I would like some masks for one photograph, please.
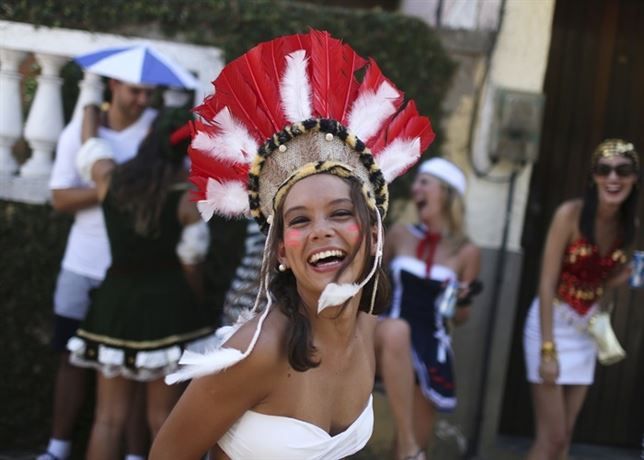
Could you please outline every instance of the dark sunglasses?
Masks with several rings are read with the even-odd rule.
[[[627,177],[632,175],[636,172],[635,168],[633,164],[621,164],[616,166],[612,166],[607,164],[601,163],[595,165],[593,172],[596,176],[607,177],[614,171],[619,177]]]

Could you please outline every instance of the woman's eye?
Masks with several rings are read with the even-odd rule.
[[[334,217],[344,217],[353,216],[353,211],[346,209],[341,209],[333,212],[332,215]]]
[[[307,218],[302,216],[297,216],[299,217],[295,217],[288,222],[288,226],[292,226],[302,224],[307,222],[308,220]]]

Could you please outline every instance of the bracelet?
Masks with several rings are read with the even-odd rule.
[[[557,352],[556,347],[553,341],[543,341],[541,347],[541,357],[544,358],[549,358],[553,360],[557,360]]]

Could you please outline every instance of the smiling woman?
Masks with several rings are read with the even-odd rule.
[[[412,100],[403,105],[403,94],[381,74],[375,62],[362,59],[349,47],[325,32],[312,31],[307,34],[283,37],[259,45],[228,65],[214,83],[217,91],[197,109],[204,121],[195,123],[196,134],[191,145],[192,179],[198,187],[198,207],[206,219],[216,212],[230,217],[251,213],[267,236],[256,308],[266,298],[264,312],[241,318],[235,326],[219,331],[223,344],[209,354],[186,353],[182,359],[183,369],[165,379],[170,382],[194,378],[154,442],[150,459],[198,458],[210,449],[212,459],[278,458],[283,459],[342,459],[360,450],[369,439],[373,427],[372,392],[375,370],[374,336],[375,316],[386,304],[387,286],[380,264],[383,250],[383,221],[388,205],[387,183],[411,167],[434,138],[429,120],[419,115]],[[362,82],[354,76],[364,68]]]
[[[536,439],[527,457],[533,460],[565,457],[578,414],[594,377],[597,347],[587,330],[590,319],[600,308],[600,302],[606,291],[626,282],[629,274],[626,252],[630,250],[638,229],[636,214],[641,177],[639,156],[632,144],[620,139],[607,139],[598,146],[593,155],[589,180],[583,200],[565,201],[556,211],[549,229],[544,250],[538,296],[534,299],[527,318],[524,331],[524,344],[527,378],[531,384],[535,413]]]

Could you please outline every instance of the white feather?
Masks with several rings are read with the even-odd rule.
[[[164,381],[168,385],[218,372],[232,366],[242,360],[244,356],[239,350],[230,348],[220,348],[213,351],[203,354],[185,350],[179,362],[183,366],[179,370],[166,376]]]
[[[287,120],[293,123],[302,121],[312,117],[312,109],[311,96],[312,92],[307,70],[308,61],[305,50],[297,50],[286,56],[287,65],[280,83],[280,94],[282,106]]]
[[[355,295],[361,288],[361,286],[357,284],[344,284],[330,283],[325,288],[319,298],[318,303],[318,309],[317,307],[318,314],[323,310],[328,307],[341,305]]]
[[[420,139],[417,137],[413,139],[396,139],[378,154],[375,158],[376,163],[380,168],[384,176],[386,182],[389,183],[413,165],[418,159],[420,155]]]
[[[214,117],[214,123],[219,127],[220,131],[213,135],[205,132],[198,132],[192,141],[192,147],[207,154],[225,161],[233,163],[241,163],[250,164],[259,147],[257,143],[243,124],[234,118],[226,106]]]
[[[401,94],[385,80],[380,85],[375,93],[371,90],[368,90],[359,95],[353,104],[347,119],[349,131],[365,142],[378,132],[381,128],[386,119],[395,113],[396,109],[394,102]]]
[[[165,377],[166,384],[171,384],[199,377],[218,372],[231,366],[242,360],[247,355],[238,350],[221,346],[244,324],[255,316],[255,313],[246,310],[241,312],[234,325],[230,326],[223,326],[217,329],[215,333],[215,348],[205,353],[198,353],[188,350],[184,351],[179,363],[182,367],[177,371]]]
[[[212,178],[208,178],[206,193],[206,199],[197,201],[197,207],[201,214],[203,219],[207,221],[211,218],[215,211],[224,216],[234,217],[248,214],[249,210],[248,196],[247,191],[243,183],[238,181],[234,181],[220,182]]]
[[[211,219],[216,209],[216,205],[214,201],[204,200],[199,200],[196,204],[197,208],[200,213],[203,220],[207,222]]]

